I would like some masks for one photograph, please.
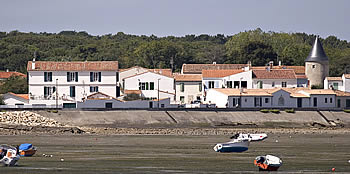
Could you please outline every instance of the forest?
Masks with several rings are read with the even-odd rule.
[[[303,33],[266,32],[258,29],[246,31],[230,36],[219,34],[213,36],[204,34],[200,35],[187,35],[180,37],[171,36],[163,37],[141,35],[141,36],[126,34],[121,32],[99,36],[93,36],[84,31],[62,31],[58,33],[48,33],[44,32],[38,33],[28,33],[16,31],[6,32],[0,32],[0,71],[11,70],[26,73],[27,62],[33,59],[35,52],[36,60],[41,61],[90,61],[97,60],[102,61],[115,60],[119,61],[119,68],[128,68],[136,65],[148,68],[170,68],[175,72],[179,72],[183,63],[246,63],[250,60],[254,66],[261,66],[265,65],[270,61],[276,62],[281,61],[283,65],[304,65],[304,60],[308,55],[316,35]],[[340,40],[335,36],[329,36],[326,38],[320,38],[326,53],[330,60],[330,76],[341,76],[345,71],[350,74],[350,43],[344,40]]]

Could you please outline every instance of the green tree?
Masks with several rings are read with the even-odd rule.
[[[28,92],[28,86],[27,79],[23,77],[19,76],[11,76],[11,77],[4,81],[4,82],[0,87],[0,94],[4,94],[8,92],[12,92],[18,94],[27,94]]]

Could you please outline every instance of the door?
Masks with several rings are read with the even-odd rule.
[[[298,98],[297,101],[297,107],[300,108],[302,107],[302,98]]]
[[[105,103],[105,108],[112,108],[113,106],[113,104],[111,103]]]
[[[153,108],[153,102],[149,102],[149,108]]]
[[[119,97],[120,95],[120,87],[118,85],[116,88],[116,97]]]
[[[316,107],[317,107],[317,97],[314,97],[313,100],[313,106]]]
[[[350,108],[350,99],[346,99],[346,108]]]

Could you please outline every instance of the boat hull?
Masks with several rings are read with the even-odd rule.
[[[221,152],[225,153],[230,152],[243,152],[248,150],[249,142],[250,141],[243,141],[241,142],[230,142],[217,144],[214,146],[214,150],[217,152]]]

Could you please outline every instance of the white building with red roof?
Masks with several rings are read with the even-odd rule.
[[[253,84],[252,84],[254,89],[262,89],[281,88],[279,87],[286,88],[293,88],[298,87],[297,78],[295,73],[294,70],[290,69],[270,69],[270,67],[266,67],[266,69],[257,70],[257,69],[253,70]]]
[[[29,103],[33,105],[33,108],[36,105],[52,107],[69,107],[76,108],[76,101],[81,101],[87,96],[97,92],[102,92],[110,96],[117,97],[119,96],[119,76],[118,61],[101,61],[69,62],[38,61],[33,60],[28,62],[27,70],[28,72],[29,98]]]

